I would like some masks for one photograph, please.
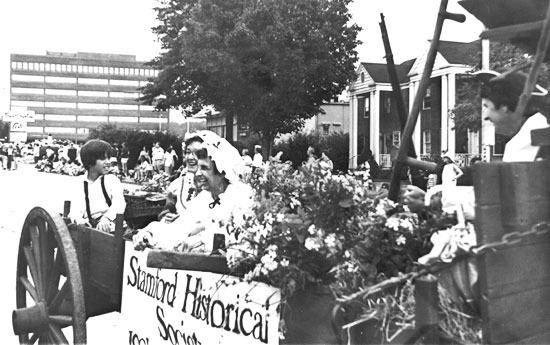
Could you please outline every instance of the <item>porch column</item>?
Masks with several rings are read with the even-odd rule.
[[[358,99],[356,95],[350,96],[350,101],[349,132],[350,130],[349,137],[349,156],[348,167],[351,169],[355,169],[357,166],[357,136],[358,134],[357,129],[358,107]]]
[[[374,89],[371,93],[370,104],[371,108],[370,121],[370,148],[376,161],[379,161],[379,137],[380,133],[379,122],[380,113],[379,115],[380,92]]]
[[[441,78],[441,146],[441,151],[449,150],[448,133],[449,130],[448,123],[448,79],[447,75],[442,75]]]
[[[456,100],[456,74],[451,72],[448,76],[448,109],[447,113],[448,123],[448,152],[454,155],[456,152],[456,132],[454,128],[454,119],[450,116],[451,112],[454,108]]]
[[[419,114],[417,121],[413,134],[413,142],[417,155],[420,155],[422,152],[421,142],[422,138],[421,127],[421,117]],[[412,108],[416,94],[417,92],[418,82],[411,82],[409,89],[409,115]]]

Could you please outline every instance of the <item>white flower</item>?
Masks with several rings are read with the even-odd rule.
[[[381,203],[379,203],[376,207],[376,214],[380,216],[386,216],[386,210],[383,204]]]
[[[414,226],[412,222],[408,219],[401,219],[400,224],[401,227],[409,231],[409,232],[413,232],[414,230]]]
[[[267,212],[269,213],[266,213],[264,218],[267,224],[269,224],[273,223],[274,219],[271,213]]]
[[[398,218],[392,217],[390,218],[388,218],[385,224],[385,226],[394,230],[394,231],[398,231],[399,229],[400,222]]]
[[[278,213],[276,216],[277,223],[278,222],[282,222],[284,219],[284,214],[282,213]]]
[[[399,245],[404,245],[406,244],[406,240],[405,236],[401,235],[396,239],[396,244]]]
[[[309,237],[305,240],[305,247],[309,250],[314,250],[318,251],[321,247],[321,243],[320,242],[317,238]]]
[[[316,228],[314,224],[311,224],[309,228],[308,229],[308,233],[311,235],[315,235],[316,233]]]
[[[301,202],[296,198],[295,197],[291,197],[290,203],[290,207],[293,209],[294,209],[299,206],[301,206]]]
[[[281,260],[280,265],[284,267],[287,267],[289,264],[289,260],[285,258],[286,259]]]
[[[336,246],[336,238],[335,234],[329,234],[324,240],[325,243],[329,249],[335,248]]]

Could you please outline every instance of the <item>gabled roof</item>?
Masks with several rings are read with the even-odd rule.
[[[466,43],[462,42],[446,41],[440,41],[438,51],[450,64],[454,64],[471,65],[475,63],[474,59],[476,56],[476,54],[481,52],[481,40],[477,40],[472,42]]]
[[[367,71],[375,83],[391,83],[388,72],[386,64],[378,63],[360,63]],[[401,65],[396,65],[396,70],[399,83],[403,83],[408,81],[408,77],[407,75],[411,67],[413,66],[415,59],[411,59],[400,64]]]

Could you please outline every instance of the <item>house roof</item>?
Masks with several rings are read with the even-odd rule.
[[[375,83],[391,83],[387,69],[386,64],[378,63],[360,63],[367,71]],[[401,65],[396,65],[396,70],[399,83],[402,83],[408,81],[408,77],[407,75],[411,67],[413,66],[415,59],[411,59],[400,64]]]
[[[481,53],[481,40],[477,40],[472,42],[466,43],[462,42],[446,41],[440,41],[439,46],[438,52],[451,64],[456,64],[471,65],[475,63],[474,59],[477,53]]]

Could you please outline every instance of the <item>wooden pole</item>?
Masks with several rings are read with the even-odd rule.
[[[449,13],[446,11],[448,0],[441,0],[434,33],[426,59],[425,65],[417,93],[415,97],[413,105],[403,132],[401,138],[401,145],[399,149],[396,161],[393,169],[388,196],[392,201],[397,201],[399,195],[401,171],[404,168],[410,141],[418,118],[423,98],[430,83],[430,79],[438,48],[443,25],[445,19],[449,19],[461,22],[465,21],[465,16]]]
[[[384,43],[386,63],[388,73],[392,87],[392,91],[396,104],[401,130],[403,132],[407,122],[408,113],[405,107],[397,74],[392,51],[386,26],[385,24],[384,15],[380,13],[381,20],[380,25],[383,43]],[[418,166],[410,166],[412,185],[419,186],[420,184],[420,179],[424,178]],[[411,135],[409,140],[407,153],[408,157],[415,158],[417,157]],[[430,170],[435,170],[435,164],[431,163],[427,164],[433,164],[433,168],[431,165]]]

